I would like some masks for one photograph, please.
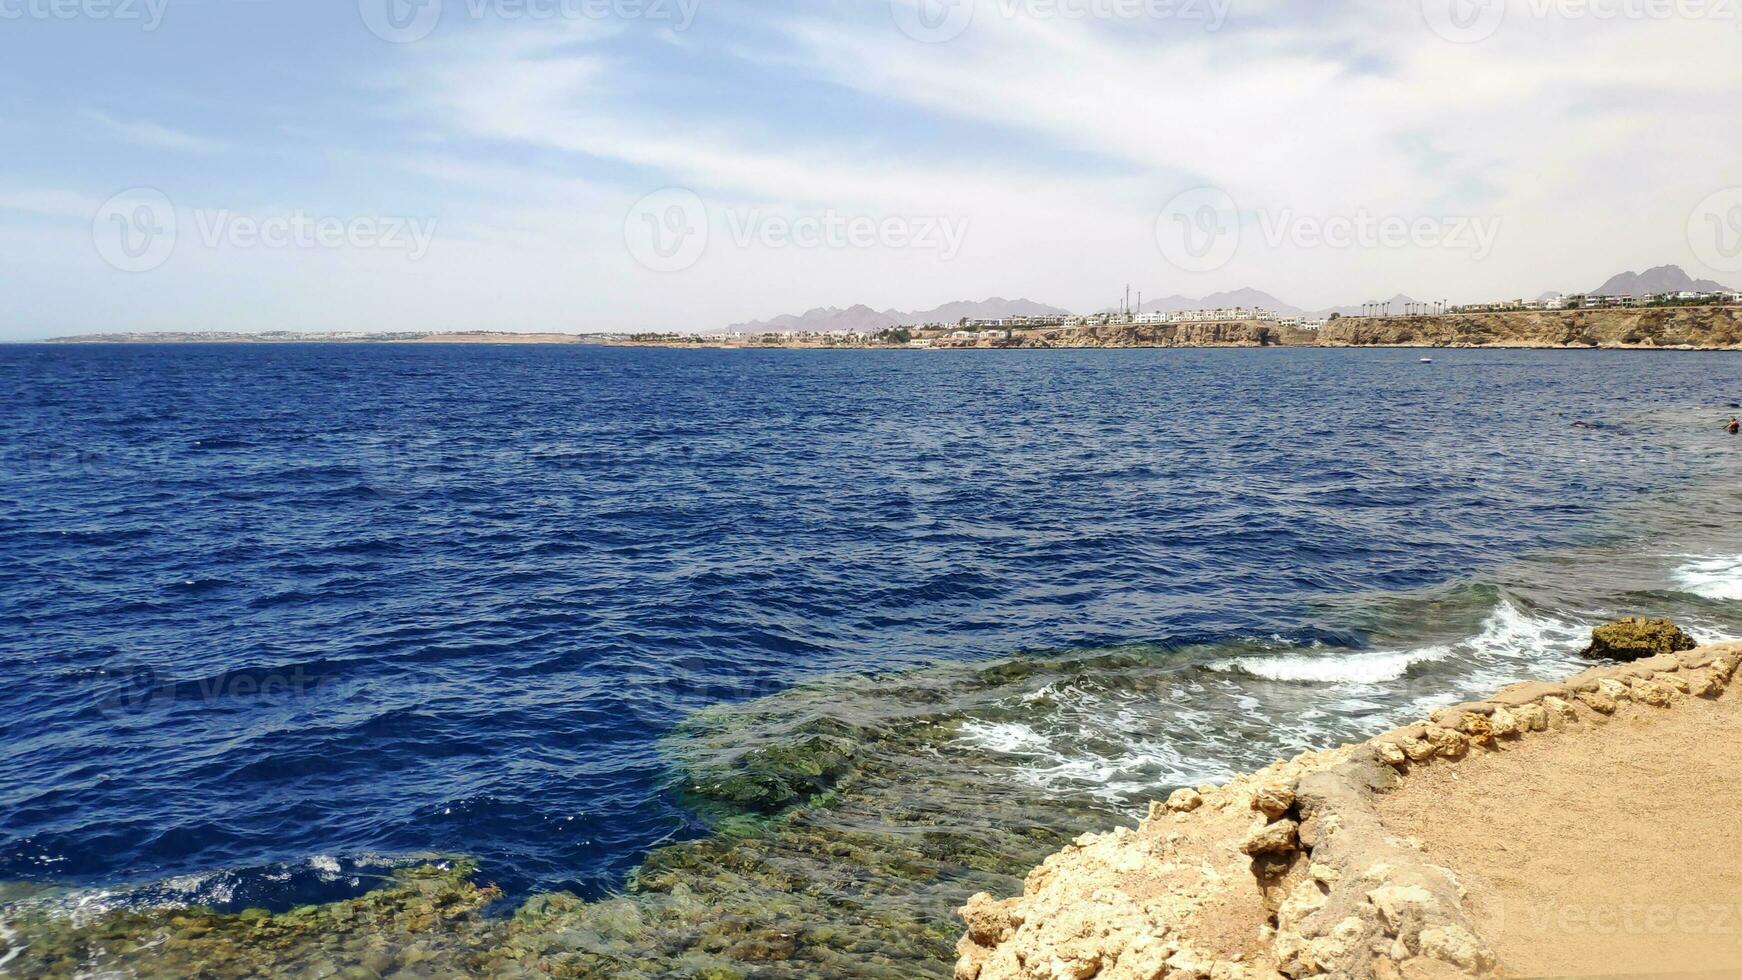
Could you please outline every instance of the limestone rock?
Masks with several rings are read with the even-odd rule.
[[[1426,734],[1427,741],[1433,745],[1437,754],[1450,759],[1459,759],[1466,753],[1469,740],[1464,734],[1450,729],[1430,725]]]
[[[1167,802],[1167,810],[1178,813],[1188,813],[1196,810],[1203,805],[1203,797],[1199,791],[1189,788],[1182,788],[1172,793]]]
[[[1242,853],[1252,856],[1268,854],[1285,854],[1298,850],[1298,822],[1291,820],[1281,820],[1258,829],[1243,842],[1240,848]]]
[[[1495,733],[1490,717],[1474,713],[1464,713],[1459,726],[1472,742],[1479,744],[1486,745],[1494,741]]]
[[[1412,885],[1385,885],[1368,893],[1368,898],[1378,911],[1388,933],[1399,938],[1407,948],[1413,945],[1429,915],[1437,906],[1434,896],[1424,888]]]
[[[1517,721],[1521,731],[1532,732],[1542,732],[1548,728],[1548,712],[1542,704],[1528,704],[1519,706],[1512,711],[1512,715]]]
[[[1490,723],[1494,736],[1502,738],[1513,738],[1521,734],[1522,728],[1514,713],[1503,708],[1497,708],[1489,718]]]
[[[1669,620],[1649,620],[1642,618],[1630,618],[1599,627],[1593,631],[1592,642],[1581,654],[1586,657],[1632,661],[1654,656],[1671,654],[1695,649],[1697,644],[1690,636]]]
[[[1480,976],[1492,971],[1495,965],[1495,956],[1475,936],[1458,926],[1450,925],[1423,930],[1420,936],[1420,952],[1426,957],[1454,965],[1468,973]]]
[[[1702,698],[1709,698],[1718,696],[1724,689],[1723,684],[1708,670],[1695,670],[1687,673],[1684,678],[1688,684],[1688,693],[1692,696]]]
[[[1597,683],[1597,691],[1602,694],[1618,702],[1632,699],[1632,691],[1627,685],[1618,680],[1611,678],[1602,678]]]
[[[982,892],[971,897],[957,912],[965,923],[968,937],[981,946],[994,946],[1007,941],[1012,937],[1018,924],[1013,919],[1012,912],[1016,902],[1012,900],[999,901],[989,894]]]
[[[1547,715],[1551,727],[1558,728],[1578,720],[1577,712],[1568,701],[1560,697],[1551,696],[1543,699],[1542,705]]]
[[[1293,807],[1295,802],[1295,795],[1292,789],[1282,786],[1267,786],[1258,790],[1253,797],[1251,807],[1273,820],[1281,817]]]
[[[1676,692],[1667,684],[1653,680],[1638,680],[1633,683],[1631,691],[1633,698],[1641,703],[1656,707],[1667,707],[1671,702]]]

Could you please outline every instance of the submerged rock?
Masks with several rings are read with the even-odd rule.
[[[1650,620],[1643,618],[1629,618],[1596,628],[1593,632],[1592,642],[1582,653],[1584,657],[1632,661],[1696,649],[1697,643],[1690,636],[1668,619]]]
[[[759,813],[775,813],[806,802],[835,788],[836,784],[853,769],[853,761],[860,748],[851,739],[826,735],[814,735],[794,743],[770,745],[748,750],[730,762],[723,773],[704,775],[695,785],[696,791],[705,796]]]

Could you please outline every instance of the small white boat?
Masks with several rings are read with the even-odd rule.
[[[1430,357],[1423,357],[1420,359],[1420,363],[1425,364],[1430,364],[1434,363],[1434,359]]]

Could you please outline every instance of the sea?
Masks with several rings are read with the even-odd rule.
[[[391,869],[436,856],[468,859],[513,902],[557,891],[594,903],[633,893],[649,859],[708,839],[777,840],[805,810],[804,875],[835,909],[890,869],[871,854],[916,827],[947,828],[951,846],[926,851],[923,886],[877,887],[879,908],[950,938],[949,910],[972,890],[1018,890],[1021,869],[1073,834],[1135,822],[1153,799],[1300,752],[1361,738],[1511,682],[1570,673],[1592,625],[1623,615],[1670,616],[1702,640],[1742,637],[1742,442],[1722,428],[1742,403],[1742,353],[1511,350],[1407,350],[739,351],[598,346],[254,345],[0,345],[0,897],[80,911],[196,906],[278,910],[366,893]],[[827,763],[765,779],[769,759],[818,750]]]

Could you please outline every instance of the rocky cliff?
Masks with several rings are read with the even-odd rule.
[[[1071,329],[1062,328],[1041,330],[1018,335],[1005,346],[1038,347],[1082,347],[1105,348],[1238,346],[1247,347],[1310,343],[1313,335],[1257,321],[1160,324],[1129,324]]]
[[[1634,347],[1682,347],[1715,348],[1742,346],[1742,306],[1558,311],[1537,311],[1404,317],[1342,318],[1331,322],[1310,342],[1338,346],[1411,345],[1429,346]]]

